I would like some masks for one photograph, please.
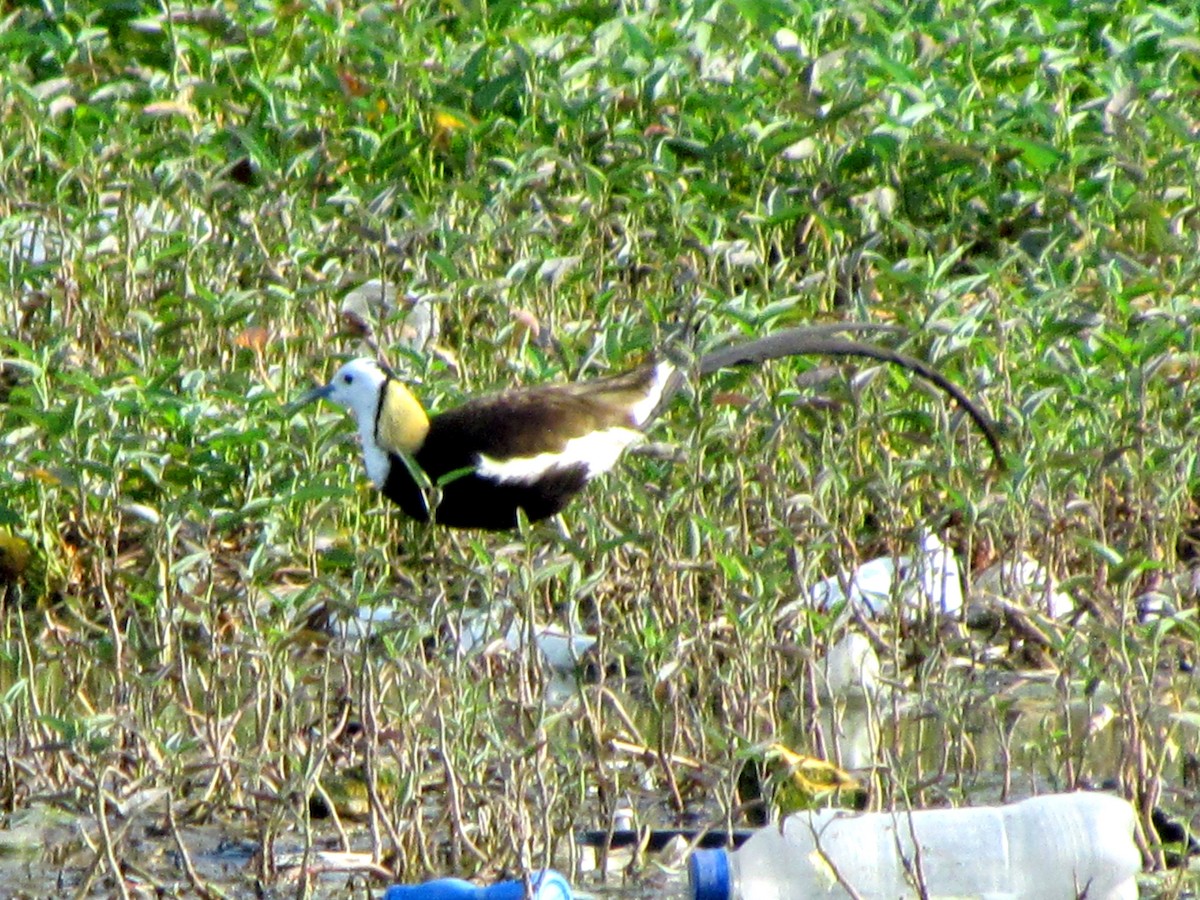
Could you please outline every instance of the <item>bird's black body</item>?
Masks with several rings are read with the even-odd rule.
[[[391,464],[382,491],[409,515],[421,521],[430,520],[430,500],[437,502],[431,518],[441,525],[506,531],[517,526],[519,509],[530,522],[554,516],[595,474],[584,461],[552,464],[532,479],[504,481],[479,472],[481,456],[498,462],[562,453],[570,440],[610,429],[640,431],[641,423],[630,412],[630,405],[646,397],[654,381],[654,365],[647,365],[620,375],[567,385],[536,386],[476,399],[430,418],[428,434],[411,459],[435,490],[427,492],[414,477],[411,465],[397,453],[389,453]]]
[[[440,525],[498,531],[516,528],[520,509],[531,522],[554,516],[589,480],[585,466],[575,465],[548,472],[532,484],[500,483],[471,471],[470,454],[459,445],[446,453],[437,452],[437,441],[428,449],[424,448],[412,459],[433,485],[452,473],[460,473],[429,494],[418,485],[409,466],[401,456],[390,454],[392,464],[382,490],[387,497],[398,504],[407,515],[419,521],[430,521],[430,502],[436,502],[434,520]]]

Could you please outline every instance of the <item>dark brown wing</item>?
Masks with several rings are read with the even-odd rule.
[[[561,451],[568,440],[600,430],[615,427],[635,427],[629,408],[644,398],[653,380],[653,366],[645,366],[628,373],[592,381],[532,387],[477,399],[434,416],[421,456],[426,457],[435,450],[452,458],[462,467],[473,464],[480,453],[498,461]]]

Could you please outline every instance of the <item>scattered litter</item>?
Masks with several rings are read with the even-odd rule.
[[[783,159],[790,161],[802,161],[816,156],[819,151],[818,143],[811,138],[804,138],[786,147],[780,154]]]
[[[549,284],[556,285],[581,263],[582,257],[578,255],[554,257],[545,259],[540,266],[537,273],[539,280]]]
[[[869,639],[856,632],[850,632],[835,643],[817,663],[817,691],[826,699],[846,699],[852,697],[864,697],[874,695],[879,689],[880,661]]]
[[[921,554],[914,556],[882,557],[866,562],[848,576],[830,576],[808,589],[807,606],[828,610],[848,599],[851,606],[870,616],[883,616],[897,600],[904,618],[915,618],[929,610],[948,616],[958,614],[963,605],[963,598],[959,563],[953,551],[944,545],[935,534],[927,534],[921,540]]]
[[[995,607],[998,598],[1021,607],[1047,615],[1054,620],[1075,612],[1074,600],[1067,594],[1057,589],[1057,583],[1042,565],[1023,553],[1017,560],[1001,560],[983,571],[974,579],[971,590],[972,606],[980,606],[986,609]]]
[[[1143,624],[1173,618],[1178,615],[1180,611],[1176,603],[1177,598],[1170,593],[1159,589],[1153,589],[1138,595],[1135,602],[1138,621]]]
[[[12,263],[34,266],[59,265],[84,250],[89,257],[123,254],[133,258],[143,251],[145,242],[152,238],[186,235],[193,244],[200,244],[212,239],[216,232],[215,225],[204,210],[188,204],[176,210],[166,201],[157,199],[149,203],[139,202],[131,210],[125,211],[122,194],[108,191],[102,198],[98,214],[81,221],[68,221],[48,213],[9,220],[0,230],[0,257]]]
[[[441,878],[421,884],[392,886],[384,893],[384,900],[518,900],[529,897],[533,900],[572,900],[572,889],[564,877],[553,870],[543,869],[528,874],[527,878],[514,879],[489,885],[478,885],[459,878]]]
[[[799,35],[790,28],[779,28],[773,37],[773,44],[780,53],[802,57],[804,51]]]
[[[1135,600],[1138,621],[1144,624],[1169,619],[1186,619],[1196,616],[1197,600],[1200,596],[1200,568],[1191,566],[1173,576],[1167,575],[1156,578]]]
[[[761,255],[753,248],[747,239],[737,239],[733,240],[716,240],[707,248],[711,257],[722,259],[732,269],[756,266],[762,263]]]
[[[353,615],[342,618],[334,617],[331,622],[336,636],[348,641],[355,641],[364,639],[371,635],[378,634],[399,617],[398,609],[387,606],[359,606]]]
[[[531,634],[523,619],[513,610],[499,612],[480,612],[463,614],[457,639],[459,651],[464,654],[483,652],[497,643],[509,651],[519,652],[526,646]],[[533,623],[532,640],[540,651],[545,662],[552,671],[561,674],[573,673],[586,654],[598,641],[594,636],[568,631],[556,626]]]
[[[371,279],[353,288],[344,296],[340,308],[340,313],[345,319],[358,321],[368,328],[374,322],[379,322],[387,318],[396,308],[396,290],[394,285],[386,283],[379,279]]]
[[[440,323],[435,305],[438,301],[437,295],[409,293],[398,299],[396,287],[379,279],[371,279],[353,288],[344,296],[339,310],[343,324],[352,331],[363,336],[374,334],[395,316],[401,322],[396,344],[415,351],[423,351],[438,339],[440,332]]]

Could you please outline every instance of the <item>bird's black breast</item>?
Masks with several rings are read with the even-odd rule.
[[[429,503],[436,497],[438,502],[432,516],[436,523],[452,527],[506,530],[517,526],[519,508],[531,522],[555,515],[588,481],[586,469],[579,465],[554,469],[532,483],[500,483],[476,473],[472,467],[444,465],[446,458],[420,451],[412,462],[420,467],[434,486],[445,476],[467,469],[464,473],[449,479],[427,497],[418,484],[404,459],[391,454],[391,466],[382,492],[398,504],[408,516],[426,522],[430,517]]]
[[[389,454],[391,465],[383,490],[387,497],[400,505],[407,515],[422,521],[430,519],[429,503],[435,494],[438,499],[433,515],[435,522],[452,527],[504,530],[517,527],[519,508],[531,522],[555,515],[589,481],[586,466],[574,465],[551,469],[532,482],[499,482],[476,472],[481,453],[493,459],[505,459],[539,453],[528,431],[521,439],[495,422],[489,430],[486,418],[461,428],[461,417],[448,418],[435,417],[422,447],[408,463],[399,455]],[[420,488],[409,466],[418,466],[433,486],[441,486],[428,497]]]

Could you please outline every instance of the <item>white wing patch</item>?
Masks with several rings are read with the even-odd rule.
[[[630,414],[637,427],[643,427],[661,400],[667,384],[675,370],[675,366],[668,362],[664,361],[656,364],[652,381],[646,396],[630,408]]]
[[[553,470],[581,465],[585,467],[589,479],[608,471],[613,467],[625,449],[643,438],[642,432],[629,428],[615,427],[594,432],[569,440],[559,453],[548,452],[526,457],[499,460],[480,454],[477,470],[478,474],[501,483],[531,484]],[[652,410],[652,405],[645,414]]]

